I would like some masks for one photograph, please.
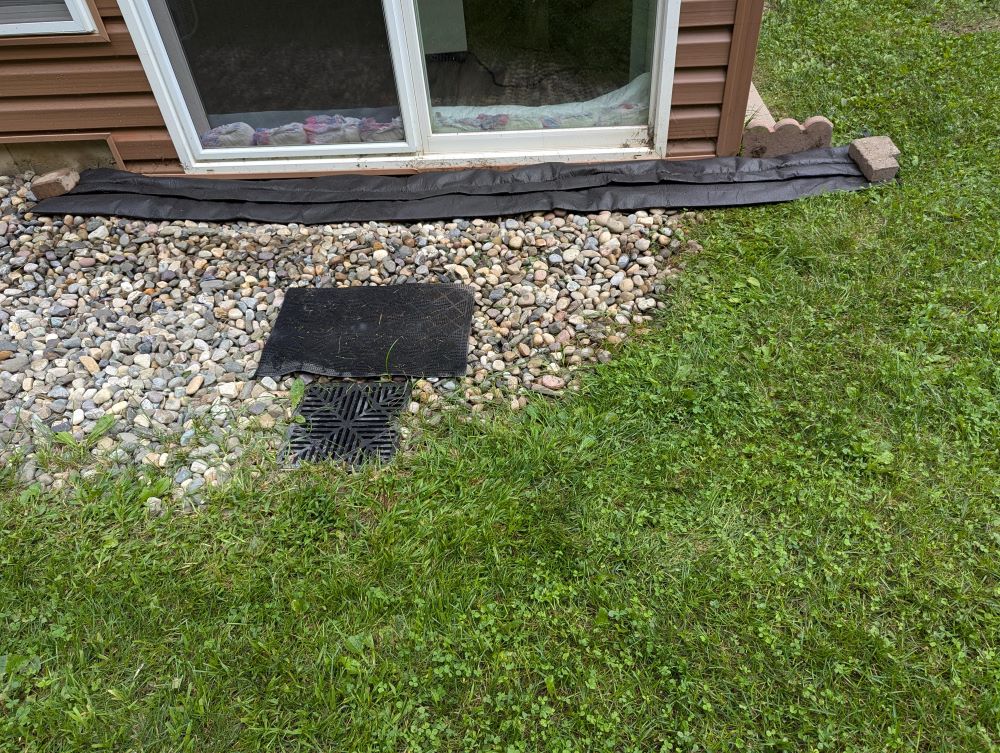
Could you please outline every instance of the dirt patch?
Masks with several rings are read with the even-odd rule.
[[[962,35],[995,32],[1000,31],[1000,15],[980,19],[964,18],[952,18],[943,20],[934,24],[936,28],[944,33],[954,35]]]

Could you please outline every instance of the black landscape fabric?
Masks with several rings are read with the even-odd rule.
[[[575,212],[641,209],[651,207],[696,209],[781,202],[834,191],[861,189],[870,185],[849,155],[847,147],[836,147],[773,158],[732,157],[685,161],[647,160],[591,164],[543,163],[506,170],[482,169],[430,172],[400,176],[353,174],[282,180],[215,180],[155,177],[108,169],[85,170],[78,185],[69,193],[40,202],[33,211],[49,215],[113,215],[154,220],[249,221],[316,224],[385,220],[408,221],[445,218],[489,217],[560,209]]]
[[[298,372],[335,377],[376,377],[385,375],[419,377],[460,376],[466,374],[473,302],[472,288],[454,284],[412,284],[317,289],[293,288],[288,290],[271,334],[261,355],[255,377],[276,377]]]

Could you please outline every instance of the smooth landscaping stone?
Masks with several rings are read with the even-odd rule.
[[[11,441],[0,446],[0,463],[18,446],[34,462],[34,443],[53,430],[71,430],[79,440],[114,419],[93,448],[91,467],[114,462],[147,462],[189,493],[226,482],[230,453],[259,447],[275,452],[291,415],[292,379],[251,379],[287,288],[459,281],[472,289],[475,303],[467,375],[462,379],[420,380],[414,391],[415,412],[432,420],[445,409],[477,413],[490,404],[524,407],[530,394],[558,395],[576,387],[578,369],[610,359],[608,347],[626,337],[631,326],[648,320],[684,240],[680,214],[660,212],[539,215],[412,224],[362,223],[307,227],[249,223],[151,223],[103,218],[24,218],[32,206],[29,200],[2,210],[11,243],[0,248],[0,268],[7,269],[0,288],[0,413]],[[0,180],[29,191],[26,175]]]

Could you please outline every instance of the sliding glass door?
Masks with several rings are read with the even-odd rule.
[[[432,133],[475,133],[649,125],[652,55],[652,34],[655,29],[655,2],[646,0],[416,0],[422,48],[431,106]]]
[[[178,122],[172,130],[183,130],[183,145],[194,161],[257,158],[313,158],[325,156],[415,152],[417,144],[405,121],[413,121],[412,102],[398,9],[394,3],[377,0],[299,0],[282,4],[261,0],[122,0],[121,5],[137,43],[148,41],[156,78],[162,78],[167,96],[158,98],[166,114],[175,110]]]
[[[202,147],[208,149],[250,147],[391,143],[407,148],[386,21],[380,0],[297,0],[279,5],[267,0],[151,0],[151,6],[172,67],[179,80]]]
[[[590,148],[649,149],[657,99],[672,76],[672,52],[666,67],[656,53],[665,10],[680,0],[304,0],[281,4],[259,0],[119,0],[183,162],[189,167],[232,160],[310,160],[354,157],[377,166],[453,153],[516,152]]]

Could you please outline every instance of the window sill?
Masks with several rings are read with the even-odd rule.
[[[0,47],[13,46],[21,47],[68,44],[81,44],[110,43],[110,39],[97,6],[95,0],[83,0],[87,6],[96,29],[90,32],[51,33],[11,35],[7,36],[0,35]]]

